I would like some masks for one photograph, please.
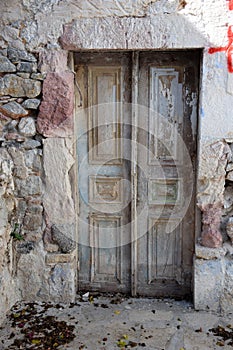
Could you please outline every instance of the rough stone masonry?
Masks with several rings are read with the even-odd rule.
[[[198,140],[198,166],[196,194],[197,212],[196,253],[194,257],[194,300],[196,309],[233,310],[233,253],[231,245],[233,225],[233,134],[232,122],[233,76],[231,69],[232,38],[229,29],[233,24],[233,14],[231,1],[221,0],[210,1],[196,0],[181,1],[177,0],[130,1],[118,0],[103,1],[37,0],[2,0],[0,6],[1,17],[0,22],[0,204],[0,312],[4,313],[15,301],[20,299],[33,300],[38,299],[71,301],[75,298],[77,269],[75,236],[77,220],[75,206],[75,158],[73,134],[74,130],[74,80],[72,58],[72,51],[105,49],[118,50],[167,50],[199,48],[203,50],[200,84]]]

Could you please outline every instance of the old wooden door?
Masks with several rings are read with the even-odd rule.
[[[130,122],[130,111],[127,104],[131,98],[130,75],[130,56],[126,54],[82,54],[77,56],[77,80],[79,84],[82,103],[81,111],[77,117],[78,152],[79,176],[79,279],[79,288],[91,290],[130,292],[130,234],[130,144],[126,145],[131,133]]]
[[[148,112],[141,113],[142,107],[139,108],[138,117],[138,125],[139,129],[137,141],[139,145],[144,145],[146,151],[140,149],[137,153],[138,170],[137,177],[137,228],[135,234],[137,238],[134,266],[136,277],[133,281],[135,293],[151,296],[184,296],[190,294],[191,289],[195,215],[194,191],[195,183],[194,179],[196,146],[197,114],[198,79],[199,53],[194,52],[170,52],[164,53],[142,52],[139,57],[139,64],[138,103],[149,107]]]
[[[190,294],[191,290],[195,216],[193,171],[195,167],[198,87],[199,53],[195,51],[187,52],[170,52],[78,53],[75,57],[78,87],[77,96],[77,142],[79,197],[79,269],[79,290],[125,292],[130,292],[134,295],[163,296],[173,296],[180,297]]]

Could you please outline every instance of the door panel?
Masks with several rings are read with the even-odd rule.
[[[181,271],[176,267],[181,265],[180,256],[181,249],[180,230],[178,229],[173,230],[171,227],[171,233],[165,234],[166,231],[167,221],[166,219],[154,219],[150,217],[151,222],[149,222],[150,232],[149,230],[147,238],[148,252],[148,284],[156,283],[156,280],[161,279],[172,279],[180,281],[181,279]]]
[[[122,115],[119,110],[120,107],[118,103],[122,102],[121,97],[122,82],[121,79],[121,67],[110,67],[106,66],[102,67],[88,66],[88,106],[96,106],[96,108],[91,108],[89,112],[90,113],[89,126],[90,133],[89,142],[90,155],[91,157],[90,162],[93,164],[101,164],[107,160],[109,164],[119,163],[122,157],[121,150],[121,142],[120,133],[121,121]],[[105,108],[103,108],[102,104],[107,104],[116,103]],[[112,111],[108,109],[112,107]]]
[[[130,188],[130,163],[129,159],[130,149],[124,145],[125,140],[130,139],[130,112],[127,106],[122,104],[130,102],[130,91],[131,91],[129,74],[130,68],[130,55],[126,54],[83,54],[76,57],[77,71],[77,80],[79,84],[83,105],[80,109],[77,119],[78,140],[77,144],[80,200],[79,209],[79,289],[82,290],[130,292],[130,265],[131,253],[129,244],[130,240]],[[122,126],[123,117],[126,123]]]
[[[90,241],[91,239],[91,245],[93,246],[91,260],[91,283],[108,282],[114,283],[115,285],[122,284],[121,267],[121,262],[120,235],[119,235],[121,227],[121,217],[119,216],[112,217],[108,216],[93,215],[90,222],[91,234]],[[108,249],[102,248],[98,248],[105,246],[105,239],[108,239],[114,242],[113,247]],[[109,234],[105,238],[105,230],[109,230]],[[113,226],[114,228],[114,235],[111,235],[111,233]],[[104,242],[100,240],[104,238]],[[118,235],[115,235],[116,231]]]
[[[141,53],[139,64],[139,104],[149,107],[148,113],[139,116],[139,128],[144,131],[138,133],[138,143],[143,144],[148,151],[147,155],[142,152],[138,153],[138,195],[137,199],[138,225],[138,237],[137,252],[138,264],[137,291],[139,295],[158,296],[183,296],[191,293],[192,266],[195,217],[194,199],[192,192],[194,181],[191,165],[195,166],[196,130],[199,55],[195,53],[176,53]],[[140,212],[147,213],[141,217]]]
[[[79,93],[78,103],[82,101],[82,106],[78,109],[77,124],[77,142],[79,185],[79,290],[87,290],[122,292],[130,292],[134,295],[183,297],[191,292],[195,213],[193,184],[194,180],[190,160],[195,171],[199,57],[199,52],[182,52],[178,52],[102,53],[81,53],[75,55]]]

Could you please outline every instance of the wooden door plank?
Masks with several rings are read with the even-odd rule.
[[[79,216],[79,290],[83,290],[107,292],[123,292],[128,293],[130,289],[130,267],[131,253],[129,244],[130,240],[130,203],[127,193],[131,194],[127,185],[130,179],[129,161],[125,161],[124,137],[130,137],[129,124],[129,111],[125,106],[130,100],[130,92],[129,66],[130,58],[129,54],[97,53],[84,53],[77,55],[75,60],[76,64],[78,82],[83,100],[83,106],[78,114],[77,126],[78,132],[78,141],[77,146],[79,174],[79,201],[80,205]],[[126,125],[122,124],[123,117]]]
[[[183,296],[191,293],[191,278],[194,238],[195,206],[194,197],[191,193],[190,189],[193,183],[192,170],[188,165],[186,147],[190,155],[190,159],[195,167],[197,106],[199,63],[199,54],[195,52],[141,52],[139,62],[139,103],[149,110],[144,115],[144,122],[143,126],[148,125],[148,132],[139,132],[139,144],[143,144],[149,149],[148,157],[141,153],[139,155],[139,164],[141,169],[138,174],[138,203],[137,210],[139,216],[143,209],[147,208],[147,224],[145,217],[138,221],[138,229],[141,233],[138,243],[138,279],[137,286],[139,295],[158,296]],[[186,197],[190,199],[190,204],[184,209]]]

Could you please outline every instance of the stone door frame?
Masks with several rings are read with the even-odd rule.
[[[73,51],[68,51],[68,64],[73,73],[75,74],[74,59],[74,54],[78,54],[95,52],[109,52],[107,51],[116,52],[121,52],[122,49],[125,52],[134,52],[134,58],[135,62],[139,52],[145,51],[157,52],[162,51],[156,48],[152,49],[150,48],[131,50],[126,50],[122,47],[123,48],[111,49],[107,49],[103,47],[101,48],[91,48],[83,50],[81,49]],[[197,145],[196,150],[197,157],[194,171],[194,177],[195,181],[193,190],[194,192],[195,199],[197,195],[196,191],[197,187],[196,180],[197,182],[197,169],[198,159],[199,139],[198,134],[199,136],[199,121],[200,99],[197,105],[197,116],[196,141]],[[194,245],[198,236],[200,236],[201,228],[200,221],[201,223],[201,216],[199,208],[196,205],[195,212],[195,222]],[[78,180],[78,171],[76,165],[75,170],[75,178],[76,180],[75,185],[76,201],[75,205],[76,209],[76,214],[78,211],[79,195]],[[75,90],[74,97],[75,95],[75,104],[79,105],[82,98],[80,94],[80,89],[78,83],[75,78],[74,84]],[[134,292],[136,281],[132,277],[132,295],[136,295]],[[76,241],[78,244],[78,214],[77,214],[76,229]],[[75,113],[76,107],[74,110],[74,132],[77,124]],[[200,93],[201,80],[201,76],[199,76],[199,86],[198,93]],[[200,67],[201,69],[203,56],[200,54]],[[77,268],[79,269],[79,262],[77,254],[76,259]],[[76,160],[76,147],[74,147],[74,157]],[[76,275],[76,289],[78,286],[78,279]],[[167,52],[171,51],[171,49],[167,49],[162,52]],[[133,93],[132,100],[135,99],[135,93]],[[177,51],[186,51],[186,49],[180,49]],[[135,265],[137,261],[132,261],[133,265]],[[194,248],[193,255],[194,257],[195,251],[195,246]],[[193,277],[194,275],[194,264],[193,266]],[[200,50],[200,48],[194,50]],[[192,293],[194,288],[192,287]]]

